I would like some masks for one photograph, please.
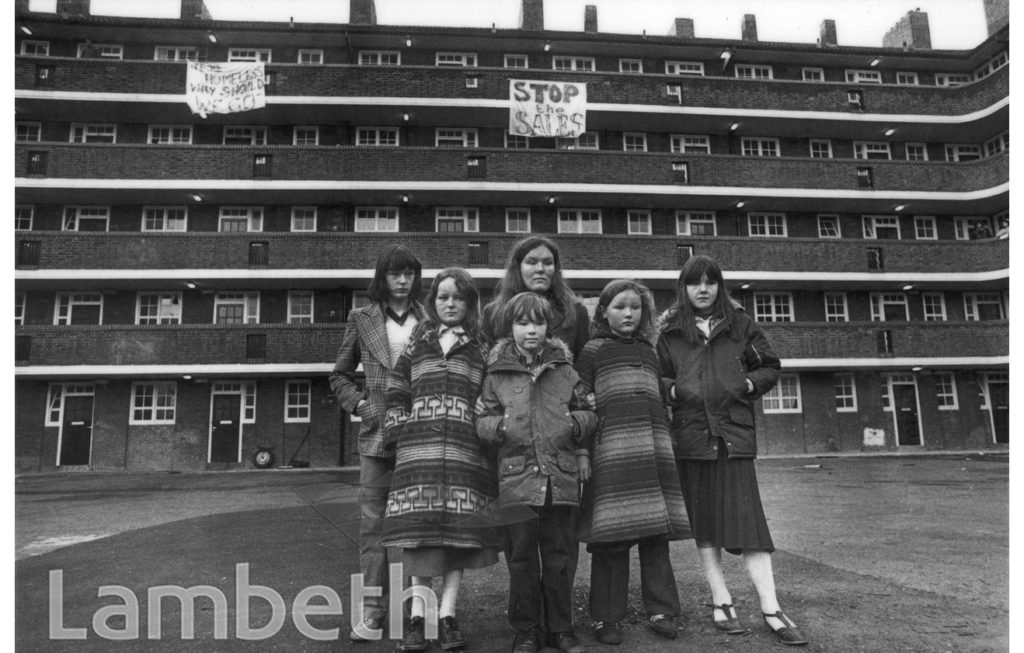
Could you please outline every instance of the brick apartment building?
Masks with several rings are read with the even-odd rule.
[[[1003,449],[1008,446],[1009,100],[1007,0],[984,1],[990,36],[968,52],[932,50],[927,13],[912,11],[891,29],[878,48],[838,44],[835,21],[824,20],[817,44],[759,42],[754,15],[743,17],[741,39],[700,38],[691,19],[677,18],[663,36],[601,33],[595,7],[586,7],[583,32],[545,31],[542,0],[523,0],[519,29],[378,26],[373,0],[351,0],[349,24],[215,21],[201,0],[183,0],[180,20],[91,16],[89,0],[58,0],[56,13],[36,12],[18,0],[15,19],[16,471],[245,468],[257,446],[273,446],[278,464],[347,465],[355,462],[354,431],[326,383],[349,309],[361,303],[377,252],[387,243],[403,241],[424,261],[427,276],[448,265],[467,266],[489,296],[511,245],[526,232],[549,233],[561,246],[570,285],[591,303],[608,279],[630,275],[654,287],[660,309],[669,306],[680,264],[693,253],[710,253],[723,264],[732,293],[762,325],[784,363],[782,381],[758,406],[759,451],[769,454],[938,449]],[[508,132],[511,79],[586,85],[586,131],[574,137],[525,136]],[[266,107],[233,113],[195,115],[185,102],[187,61],[264,63]]]

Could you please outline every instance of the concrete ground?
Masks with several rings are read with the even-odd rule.
[[[357,473],[352,470],[270,470],[247,472],[113,474],[101,473],[32,475],[15,478],[15,651],[352,651],[376,653],[395,649],[392,640],[358,645],[348,642],[349,575],[357,570]],[[1008,500],[1008,455],[957,453],[925,456],[764,459],[757,462],[762,494],[777,550],[773,556],[781,605],[811,639],[807,651],[1009,651]],[[691,540],[671,545],[685,624],[676,641],[661,640],[643,626],[636,559],[622,651],[762,651],[783,649],[760,622],[758,602],[739,559],[726,555],[726,574],[746,635],[721,635],[710,625],[707,590]],[[488,569],[466,572],[458,612],[472,652],[508,651],[511,637],[504,617],[508,575],[502,562]],[[194,639],[183,638],[180,603],[172,598],[149,601],[149,592],[160,585],[224,593],[223,607],[201,597],[195,604]],[[295,613],[295,596],[314,585],[339,598],[342,612],[308,617],[308,625],[341,640],[320,641]],[[586,610],[590,561],[583,551],[576,584],[577,632],[590,651],[616,651],[595,641]],[[247,568],[250,598],[236,596],[241,570]],[[282,597],[282,609],[274,609],[255,586]],[[120,631],[128,640],[110,639]]]

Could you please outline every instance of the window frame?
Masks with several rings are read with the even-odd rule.
[[[31,231],[34,224],[34,205],[19,204],[15,206],[15,231]],[[27,216],[22,214],[27,211]]]
[[[948,143],[944,145],[945,159],[948,162],[967,162],[981,160],[983,157],[983,149],[981,145],[970,143],[952,144]]]
[[[909,161],[929,161],[927,143],[919,142],[907,142],[904,149],[905,159]],[[915,153],[913,155],[911,147],[915,149]],[[918,156],[918,151],[921,156]]]
[[[864,239],[875,240],[893,240],[884,238],[878,239],[878,229],[896,229],[896,236],[895,240],[902,240],[902,228],[901,221],[898,215],[880,214],[864,214],[862,217],[862,235]]]
[[[841,239],[842,237],[840,216],[837,214],[817,214],[818,237],[825,239]],[[830,233],[826,223],[827,220],[834,220],[834,235]]]
[[[869,295],[869,300],[872,322],[909,322],[910,318],[909,309],[909,299],[906,292],[871,292]],[[903,307],[903,318],[890,320],[886,319],[886,307]]]
[[[774,387],[762,396],[762,409],[765,414],[797,414],[802,413],[802,393],[799,373],[783,373]]]
[[[938,240],[938,235],[936,218],[932,216],[914,216],[914,232],[915,240]]]
[[[72,123],[70,127],[69,143],[90,143],[113,144],[117,143],[117,123]]]
[[[626,213],[627,229],[627,235],[642,235],[647,236],[652,235],[652,215],[650,210],[644,209],[627,209]],[[634,223],[641,229],[634,229]]]
[[[400,136],[400,130],[398,127],[386,126],[360,126],[355,129],[355,147],[397,147],[401,145]]]
[[[320,48],[299,48],[297,54],[296,63],[300,65],[324,65],[324,50]],[[304,54],[307,58],[314,57],[319,59],[315,61],[304,61],[303,59]]]
[[[920,85],[918,72],[908,71],[896,71],[896,85],[912,86],[916,86]]]
[[[710,139],[710,135],[698,134],[671,134],[670,139],[670,151],[673,153],[694,153],[711,154]]]
[[[319,146],[319,135],[320,133],[318,125],[297,125],[293,126],[292,143],[293,146]],[[300,133],[307,134],[311,132],[313,136],[312,143],[308,142],[308,135],[300,137]]]
[[[182,124],[149,124],[147,132],[147,144],[152,145],[179,145],[192,144],[193,140],[193,126]],[[159,132],[167,131],[166,139]]]
[[[188,207],[183,205],[172,206],[168,205],[145,205],[142,207],[140,232],[169,232],[182,233],[187,231],[188,217]],[[180,218],[170,212],[181,212]],[[157,220],[161,226],[157,229]],[[154,215],[148,215],[152,211]]]
[[[944,322],[948,321],[945,293],[940,291],[928,291],[921,293],[923,320],[927,322]]]
[[[575,137],[555,137],[555,144],[556,149],[565,150],[599,150],[599,133],[595,131],[586,131]]]
[[[685,236],[708,236],[717,237],[717,216],[714,211],[694,210],[678,210],[675,212],[676,220],[676,235]],[[711,234],[694,232],[693,225],[710,226]]]
[[[504,129],[504,149],[521,149],[526,150],[530,149],[530,137],[525,135],[511,134],[508,129]],[[510,146],[510,143],[514,143],[515,144]]]
[[[795,321],[795,310],[792,292],[763,291],[753,293],[752,299],[755,322],[776,323],[790,323]]]
[[[588,57],[567,55],[557,55],[552,57],[552,70],[562,72],[596,72],[596,58],[592,57]],[[569,67],[559,66],[559,63],[567,63],[571,64]]]
[[[994,321],[1003,321],[1007,319],[1005,309],[1005,305],[1002,294],[997,292],[965,292],[963,296],[965,320],[971,322]],[[979,308],[982,305],[993,305],[997,307],[999,312],[999,317],[993,320],[982,320]]]
[[[459,206],[435,206],[435,233],[453,233],[449,231],[441,231],[439,227],[442,220],[447,220],[456,221],[461,220],[463,224],[463,228],[461,232],[456,231],[455,233],[479,233],[480,217],[479,207]]]
[[[444,147],[470,149],[474,149],[478,148],[479,140],[479,128],[463,128],[437,127],[435,130],[435,147]],[[452,141],[452,143],[442,143],[441,140]],[[442,135],[442,132],[449,132],[449,135]],[[454,144],[457,140],[462,142],[458,145]],[[456,135],[461,132],[461,136]]]
[[[503,68],[521,70],[529,69],[529,56],[525,54],[503,54]],[[522,66],[516,65],[510,65],[510,62],[514,59],[521,59],[523,64]]]
[[[753,237],[784,238],[788,237],[788,230],[787,217],[785,213],[777,212],[750,212],[748,215],[748,236]],[[764,233],[755,233],[755,220],[763,220],[763,230],[759,226],[758,231],[764,230]],[[770,233],[773,231],[778,231],[778,226],[781,226],[781,233]],[[776,224],[772,225],[772,221],[776,221]]]
[[[98,306],[99,310],[96,325],[103,325],[104,295],[99,292],[58,292],[55,297],[53,325],[58,326],[73,326],[73,314],[75,306]],[[66,306],[66,310],[62,309]]]
[[[936,372],[932,374],[935,386],[937,410],[942,411],[959,410],[959,405],[955,374],[951,372]]]
[[[226,56],[229,63],[237,62],[242,63],[272,63],[272,48],[237,47],[229,48]]]
[[[293,289],[287,291],[286,306],[286,324],[311,324],[315,323],[315,294],[313,290],[299,290]],[[308,297],[308,312],[300,312],[295,308],[305,308],[304,303],[297,307],[296,302],[304,302]]]
[[[16,121],[16,133],[15,142],[22,143],[37,143],[42,142],[42,123],[38,121]],[[34,138],[32,137],[34,132]]]
[[[25,292],[15,292],[14,296],[15,298],[15,326],[24,326],[27,302],[27,296]]]
[[[802,67],[801,72],[801,77],[802,81],[815,82],[824,82],[825,80],[824,69],[819,67]]]
[[[848,296],[846,292],[824,292],[823,295],[825,322],[830,323],[843,323],[850,322]]]
[[[810,158],[814,158],[829,159],[834,158],[831,139],[809,139],[809,154]],[[825,152],[823,156],[820,148],[823,144],[825,147]],[[816,155],[815,146],[819,146],[819,149]]]
[[[129,425],[172,425],[176,423],[177,393],[177,381],[148,380],[146,381],[133,381],[131,391]],[[139,393],[141,388],[152,388],[152,394],[148,395],[149,402],[140,404],[140,400],[144,400],[148,397]],[[161,399],[165,402],[170,398],[170,405],[161,405]],[[166,416],[169,410],[170,416]]]
[[[507,233],[530,233],[532,230],[532,219],[530,207],[506,207],[505,212],[506,224],[505,228]],[[525,212],[525,229],[512,229],[512,220],[518,221],[523,219],[523,215],[515,216],[512,215],[513,212]]]
[[[264,206],[238,205],[219,206],[218,217],[218,232],[223,233],[262,233],[263,229],[264,215]],[[244,218],[246,221],[246,230],[235,230],[231,229],[227,230],[223,228],[226,220],[229,222],[239,221]]]
[[[557,233],[562,234],[603,234],[603,211],[600,209],[593,209],[561,208],[557,210]],[[586,224],[594,224],[593,218],[596,214],[596,219],[597,231],[584,229]],[[576,227],[571,230],[564,228],[571,223]]]
[[[87,58],[108,59],[123,60],[123,44],[111,43],[90,43],[86,42],[77,44],[76,54],[76,58]],[[87,57],[83,56],[85,49],[90,47],[95,49],[96,53],[95,57]]]
[[[363,233],[395,233],[399,232],[400,214],[398,207],[390,206],[355,206],[353,212],[353,228],[354,232]],[[366,221],[373,219],[375,228],[371,229],[366,228]],[[389,224],[393,222],[393,228],[385,229],[378,228],[383,224]],[[371,213],[372,211],[373,216],[365,215],[361,217],[359,213]],[[363,227],[359,226],[362,219]]]
[[[88,231],[101,231],[108,232],[110,219],[110,206],[82,205],[65,205],[62,214],[62,231],[81,231],[80,226],[83,219],[94,220],[103,220],[104,224],[104,229],[100,230],[85,230]],[[70,212],[74,212],[73,228],[69,228],[70,221]],[[91,215],[83,215],[83,212],[95,212]]]
[[[770,137],[758,137],[750,136],[741,138],[741,152],[742,156],[753,157],[770,157],[774,158],[781,157],[780,138]]]
[[[634,58],[618,58],[619,69],[619,73],[626,74],[643,74],[644,72],[642,59]],[[623,69],[628,68],[633,67],[635,64],[635,69]]]
[[[835,401],[834,407],[837,413],[853,413],[857,412],[858,408],[856,385],[856,376],[852,373],[836,373],[833,378],[834,399]]]
[[[474,68],[478,66],[478,55],[474,52],[437,51],[435,54],[435,66],[442,67],[469,68]],[[451,61],[441,61],[442,57],[449,58]]]
[[[941,87],[957,87],[969,84],[973,81],[971,73],[949,73],[937,72],[935,75],[935,85]]]
[[[45,40],[33,39],[22,39],[19,44],[19,56],[25,56],[50,57],[50,42]],[[41,49],[46,50],[43,52],[35,51],[30,53],[29,48],[30,45],[35,47],[32,49]]]
[[[283,418],[285,423],[310,423],[312,410],[312,382],[308,379],[287,379],[284,384],[284,405]],[[303,393],[301,386],[305,388]]]
[[[995,156],[1009,149],[1009,142],[1008,131],[1005,131],[986,141],[982,144],[983,154],[985,158]]]
[[[987,216],[954,216],[954,225],[955,239],[963,241],[966,240],[977,240],[977,237],[972,237],[972,233],[979,225],[988,226],[989,230],[992,230],[991,218]]]
[[[734,74],[736,79],[765,80],[770,80],[774,79],[772,66],[763,64],[736,64],[734,68]]]
[[[886,141],[854,141],[853,145],[854,159],[861,160],[892,160],[891,144]],[[884,153],[884,157],[876,156]]]
[[[148,325],[182,325],[183,295],[182,291],[147,291],[141,290],[136,292],[135,311],[135,325],[143,326]],[[177,305],[177,315],[172,310],[165,312],[164,308],[167,303],[173,306]],[[143,306],[153,307],[154,313],[143,315]],[[164,303],[166,298],[168,302]]]
[[[881,71],[876,70],[854,69],[845,69],[844,76],[846,83],[864,84],[879,85],[883,83]]]
[[[705,76],[705,67],[703,62],[676,60],[665,60],[665,74],[676,76],[697,76],[701,77]]]
[[[359,50],[356,59],[357,65],[374,66],[401,66],[401,52],[397,50]],[[390,60],[393,54],[394,60],[392,63]],[[383,61],[386,57],[389,61]],[[374,58],[377,61],[369,61]]]
[[[623,151],[628,152],[647,152],[647,132],[623,132],[623,138],[622,143]]]
[[[224,125],[222,131],[222,145],[251,146],[263,146],[267,145],[268,130],[266,126],[254,125]],[[246,139],[245,132],[248,132],[248,143],[240,142]],[[229,138],[239,142],[228,142]],[[233,132],[233,134],[229,136],[229,132]]]
[[[290,225],[289,230],[293,233],[316,233],[318,226],[318,207],[314,205],[298,205],[291,207],[290,214]],[[299,221],[307,222],[312,220],[312,228],[296,228]],[[299,215],[300,212],[308,212],[312,215]]]
[[[155,45],[153,60],[161,62],[178,62],[199,61],[199,47],[191,46]]]
[[[257,291],[219,291],[214,294],[213,317],[212,324],[223,326],[232,326],[260,324],[261,292]],[[222,306],[242,306],[242,322],[218,322],[218,309]]]

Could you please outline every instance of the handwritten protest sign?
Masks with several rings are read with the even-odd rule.
[[[188,62],[186,98],[190,109],[204,118],[211,113],[234,113],[265,107],[265,68],[263,63],[208,63]]]
[[[577,137],[586,130],[586,109],[587,99],[586,84],[562,82],[517,80],[510,81],[510,103],[509,134],[536,137]]]

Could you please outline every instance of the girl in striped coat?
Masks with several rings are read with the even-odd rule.
[[[636,543],[639,552],[642,594],[650,628],[661,637],[675,639],[680,605],[669,553],[669,541],[690,536],[660,381],[658,358],[651,341],[654,336],[654,305],[650,290],[638,282],[626,279],[611,281],[601,293],[593,325],[593,338],[586,344],[575,366],[584,384],[595,393],[600,426],[592,446],[592,478],[584,493],[579,535],[591,554],[590,610],[599,642],[616,645],[623,640],[618,624],[626,615],[630,548]]]

